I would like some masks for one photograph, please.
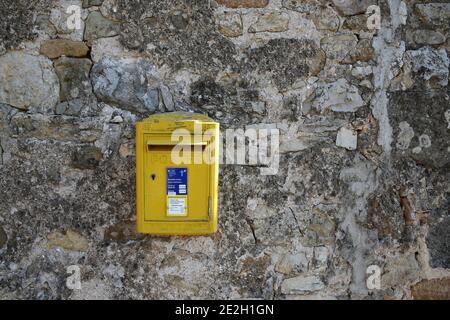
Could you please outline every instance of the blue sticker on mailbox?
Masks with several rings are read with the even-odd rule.
[[[187,168],[167,168],[167,195],[171,196],[182,195],[187,195],[188,190],[187,189],[187,174],[188,176]]]

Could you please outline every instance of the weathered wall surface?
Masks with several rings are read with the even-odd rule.
[[[74,299],[87,298],[283,298],[380,299],[450,298],[450,88],[448,83],[450,38],[450,5],[447,1],[385,0],[219,0],[213,1],[183,0],[76,0],[14,1],[0,0],[0,271],[0,298]],[[263,123],[281,129],[280,164],[278,175],[262,176],[258,167],[227,165],[221,166],[220,189],[219,232],[211,238],[147,237],[134,233],[134,123],[150,114],[176,110],[203,112],[220,122],[223,128],[245,128]],[[66,268],[72,264],[81,266],[82,289],[73,291],[66,287]],[[381,267],[381,289],[367,289],[365,272],[370,264]],[[70,31],[66,25],[68,5],[82,6],[80,30]],[[380,6],[381,28],[368,30],[366,8],[374,3]]]

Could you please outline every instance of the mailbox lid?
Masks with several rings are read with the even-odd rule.
[[[213,120],[207,116],[202,114],[190,112],[185,112],[177,111],[175,112],[171,112],[155,114],[151,115],[142,121],[147,122],[152,122],[156,120],[159,121],[196,121],[213,122]]]
[[[206,130],[210,132],[206,134],[213,134],[212,131],[219,129],[219,124],[207,116],[201,114],[185,112],[169,112],[171,113],[156,114],[150,116],[137,124],[139,130],[145,133],[172,133],[178,129],[184,129],[191,134],[203,135]]]

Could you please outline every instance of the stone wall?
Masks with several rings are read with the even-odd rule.
[[[448,83],[450,40],[450,5],[449,1],[387,0],[154,0],[142,1],[120,0],[0,0],[0,265],[0,298],[57,299],[107,298],[152,299],[158,298],[375,299],[450,298],[450,88]],[[223,129],[268,125],[281,131],[280,167],[277,175],[262,176],[258,166],[222,165],[220,175],[219,232],[211,237],[152,237],[135,234],[135,180],[134,123],[154,112],[191,111],[203,113],[220,122]],[[71,291],[66,285],[68,265],[80,265],[82,289]],[[70,4],[81,7],[81,28],[71,31],[67,23],[73,16],[65,11]],[[381,269],[381,288],[366,286],[367,268],[374,265]],[[376,4],[380,9],[381,22],[378,29],[368,25],[367,7]]]

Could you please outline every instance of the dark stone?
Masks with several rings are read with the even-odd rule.
[[[82,7],[84,8],[88,8],[94,6],[101,6],[104,0],[83,0]]]
[[[450,268],[450,206],[447,206],[447,208],[442,208],[443,212],[440,212],[437,210],[431,214],[430,218],[430,222],[429,229],[427,237],[427,246],[430,253],[430,263],[431,267],[436,268]]]
[[[240,79],[223,79],[219,83],[210,78],[204,78],[192,84],[190,102],[192,106],[200,108],[199,111],[208,113],[213,119],[217,117],[224,126],[248,123],[261,118],[261,112],[258,108],[259,104],[265,105],[260,99],[258,90],[251,88],[248,83]],[[218,116],[218,112],[222,115]]]
[[[402,235],[402,231],[405,227],[405,222],[402,215],[398,193],[392,185],[388,187],[384,186],[383,191],[374,193],[368,200],[367,221],[367,228],[377,230],[379,240],[382,240],[387,238],[400,239]]]
[[[217,0],[217,3],[225,6],[229,8],[263,8],[267,6],[269,2],[269,0]]]
[[[282,90],[293,84],[296,80],[316,75],[322,70],[326,60],[325,52],[317,46],[314,42],[309,40],[287,39],[272,39],[266,44],[260,47],[252,49],[247,53],[247,58],[243,62],[242,69],[250,72],[254,70],[260,73],[272,73],[275,84]]]
[[[84,40],[91,41],[99,38],[110,37],[114,36],[118,34],[119,30],[120,23],[115,21],[110,20],[104,17],[101,13],[97,11],[91,12],[86,20],[86,24],[84,36]]]
[[[192,95],[191,96],[191,101],[194,105],[198,106],[211,105],[219,105],[224,104],[227,97],[227,93],[223,87],[218,84],[212,79],[208,78],[209,79],[203,79],[194,83],[191,88]]]
[[[217,29],[212,6],[206,1],[149,0],[138,2],[119,1],[117,12],[110,13],[111,18],[123,21],[120,32],[121,42],[126,48],[146,52],[160,62],[169,65],[175,70],[187,67],[202,73],[214,74],[227,67],[236,68],[236,62],[235,58],[236,50],[234,44],[223,36]]]
[[[96,147],[91,146],[87,146],[80,149],[73,153],[72,160],[72,166],[79,169],[95,169],[99,164],[103,157],[103,155],[100,149]]]
[[[356,15],[347,17],[343,25],[344,28],[352,30],[353,32],[370,31],[367,27],[367,16],[364,14],[359,14],[361,15]]]
[[[7,234],[6,233],[2,227],[1,225],[0,228],[0,249],[2,249],[6,244],[8,240]]]
[[[184,29],[188,26],[189,22],[189,18],[187,14],[182,11],[174,11],[170,18],[173,26],[177,29]]]
[[[103,124],[98,122],[88,122],[84,121],[80,118],[71,118],[50,116],[44,118],[34,114],[29,114],[21,113],[11,119],[11,130],[13,133],[21,138],[34,138],[42,140],[46,140],[69,141],[87,143],[93,142],[101,137]],[[83,130],[79,130],[81,126],[85,126]]]
[[[409,148],[406,150],[397,150],[394,141],[393,146],[396,149],[399,160],[407,156],[414,160],[419,165],[432,169],[442,169],[450,167],[450,153],[447,151],[450,146],[450,141],[448,138],[448,124],[445,118],[445,113],[448,109],[450,92],[446,91],[433,91],[429,92],[410,90],[412,91],[398,92],[391,94],[389,110],[391,120],[391,124],[394,130],[394,139],[400,133],[399,122],[406,121],[414,131],[415,135],[411,141]],[[431,142],[431,146],[424,148],[418,153],[411,152],[414,148],[420,146],[419,137],[424,134],[429,135]]]
[[[52,7],[53,0],[30,1],[26,0],[18,0],[12,1],[4,0],[0,0],[0,12],[2,16],[0,20],[0,53],[2,45],[7,49],[16,48],[22,41],[33,40],[36,36],[36,28],[35,27],[39,25],[39,21],[33,18],[40,14],[48,14]]]
[[[334,244],[335,240],[335,236],[336,224],[333,218],[327,213],[320,210],[316,209],[309,224],[307,228],[306,236],[304,240],[308,246],[312,246],[329,245]]]
[[[55,113],[58,115],[66,115],[75,116],[79,115],[82,108],[82,102],[79,98],[74,100],[68,101],[61,103],[58,104],[55,109]]]
[[[111,226],[106,229],[104,234],[104,238],[106,241],[110,241],[125,242],[133,240],[138,240],[146,237],[142,234],[138,234],[136,231],[135,221],[123,221],[119,223]]]
[[[89,73],[93,63],[88,59],[83,59],[63,57],[55,61],[55,69],[60,82],[60,100],[61,102],[88,96],[92,93],[92,89],[89,78]]]
[[[268,268],[270,265],[271,259],[269,255],[264,255],[260,257],[246,257],[241,263],[239,273],[237,276],[237,279],[243,286],[252,296],[265,298],[269,298],[265,289],[261,284],[267,280],[268,276]]]

